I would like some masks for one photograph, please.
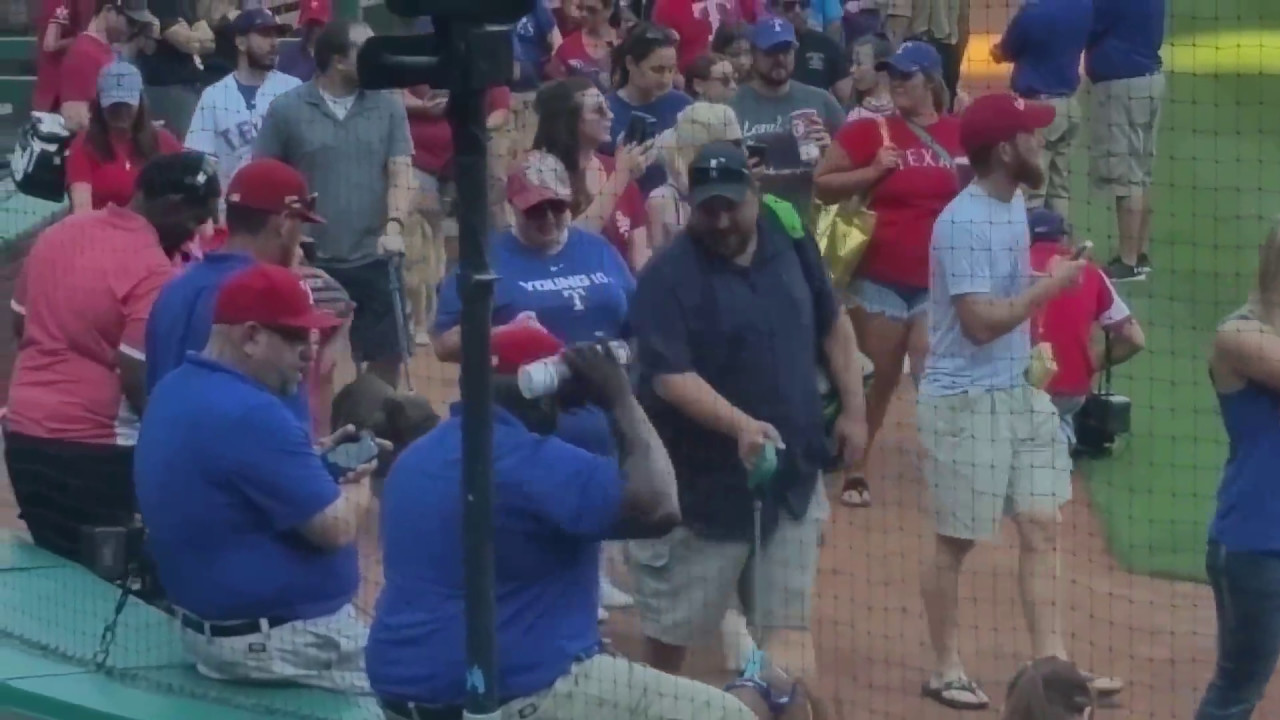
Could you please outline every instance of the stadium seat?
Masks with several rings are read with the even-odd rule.
[[[183,656],[170,616],[132,599],[120,619],[105,670],[95,672],[92,662],[105,624],[111,618],[118,595],[116,588],[77,566],[43,551],[15,534],[0,533],[0,606],[7,609],[0,618],[0,708],[47,720],[98,718],[116,720],[265,720],[269,718],[297,718],[311,720],[381,720],[382,714],[373,699],[339,695],[327,691],[295,687],[231,685],[203,678]]]

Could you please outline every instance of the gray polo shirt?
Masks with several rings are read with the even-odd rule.
[[[327,265],[356,266],[377,258],[377,242],[387,221],[388,161],[396,157],[411,157],[413,151],[405,108],[397,92],[361,90],[345,117],[340,120],[326,102],[313,80],[279,96],[271,103],[255,143],[254,157],[274,157],[298,169],[305,177],[311,191],[318,194],[317,212],[328,222],[308,228],[315,241],[318,259]]]

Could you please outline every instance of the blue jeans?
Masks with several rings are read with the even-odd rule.
[[[1195,715],[1195,720],[1248,720],[1261,700],[1280,656],[1280,556],[1249,552],[1229,552],[1219,544],[1210,541],[1206,559],[1206,567],[1214,595],[1218,627],[1218,656],[1214,675]]]

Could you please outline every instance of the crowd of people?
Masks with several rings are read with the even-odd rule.
[[[812,612],[824,528],[833,508],[872,506],[871,448],[905,373],[912,381],[937,539],[926,560],[921,598],[934,654],[922,694],[950,708],[985,709],[992,701],[964,669],[959,646],[959,577],[967,556],[1011,516],[1020,540],[1018,587],[1037,659],[1018,679],[1059,677],[1070,717],[1085,712],[1078,693],[1115,695],[1124,683],[1070,667],[1056,605],[1058,509],[1071,498],[1072,424],[1098,373],[1143,350],[1143,332],[1112,284],[1150,272],[1149,191],[1160,105],[1164,3],[1042,0],[1015,13],[992,59],[1013,64],[1012,91],[970,97],[958,87],[968,36],[968,3],[656,0],[640,7],[614,0],[545,1],[513,27],[513,82],[488,90],[486,120],[492,139],[488,251],[493,270],[494,467],[499,685],[505,718],[755,718],[821,711]],[[5,421],[5,457],[22,516],[37,543],[79,562],[84,527],[145,525],[158,605],[177,617],[184,646],[202,674],[225,681],[282,680],[378,697],[390,720],[459,717],[466,690],[461,551],[462,419],[456,410],[382,444],[379,460],[335,472],[323,457],[365,428],[330,422],[336,365],[350,362],[377,393],[378,428],[399,423],[394,395],[414,351],[451,364],[461,360],[461,300],[470,278],[456,271],[454,164],[447,89],[361,90],[356,55],[374,31],[361,22],[332,19],[327,0],[303,0],[297,32],[262,7],[100,0],[88,19],[51,0],[42,36],[36,110],[60,113],[74,136],[65,165],[72,215],[41,234],[27,259],[12,303],[20,344]],[[1081,56],[1091,86],[1090,180],[1116,202],[1119,251],[1104,268],[1094,265],[1070,233],[1069,155],[1078,131]],[[830,205],[866,208],[877,218],[852,277],[832,278],[815,235],[817,214]],[[718,633],[737,680],[722,690],[679,676],[689,647]],[[363,574],[357,541],[376,508],[383,582],[371,626],[354,605]],[[645,638],[643,665],[612,652],[598,622],[633,606]],[[531,398],[517,376],[526,364],[562,362],[566,376],[555,391]],[[1234,387],[1255,376],[1224,346],[1214,380]],[[610,347],[617,340],[634,349],[628,369]]]

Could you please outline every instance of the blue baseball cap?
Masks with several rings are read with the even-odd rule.
[[[787,44],[794,47],[798,43],[793,25],[785,19],[774,16],[766,16],[757,22],[752,28],[750,34],[750,40],[753,47],[762,50],[770,50],[779,45]]]
[[[231,23],[231,28],[234,34],[238,36],[254,33],[269,35],[285,36],[292,31],[292,26],[286,23],[280,22],[270,10],[261,7],[243,11],[234,18]]]
[[[1040,207],[1028,211],[1028,223],[1032,238],[1040,240],[1059,240],[1068,234],[1065,220],[1062,215],[1048,208]]]
[[[126,103],[135,108],[139,105],[143,90],[143,82],[139,71],[136,66],[126,61],[118,59],[109,64],[100,72],[97,85],[99,105],[104,108],[120,103]]]
[[[927,73],[934,74],[942,73],[942,62],[938,51],[929,43],[918,41],[909,41],[903,43],[894,54],[884,61],[877,63],[876,70],[881,71],[895,70],[905,74]]]

